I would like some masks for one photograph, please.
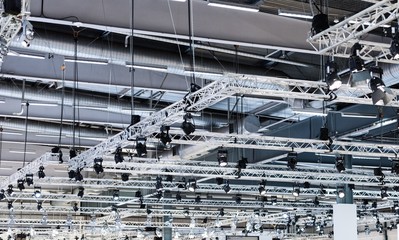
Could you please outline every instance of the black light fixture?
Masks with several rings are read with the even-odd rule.
[[[113,190],[113,199],[114,201],[118,201],[119,199],[119,191],[120,190],[117,189]]]
[[[79,209],[78,204],[76,201],[73,206],[73,209],[76,213]]]
[[[235,201],[237,204],[241,204],[242,199],[241,194],[237,194],[235,197]]]
[[[13,193],[13,185],[9,184],[8,186],[7,193],[10,197]]]
[[[69,178],[71,179],[75,178],[76,174],[77,173],[73,170],[69,170],[68,175]]]
[[[121,163],[125,160],[124,159],[122,155],[122,149],[121,147],[117,147],[115,151],[114,159],[116,164]]]
[[[336,62],[332,61],[328,61],[325,66],[326,70],[326,73],[325,80],[329,88],[329,90],[334,91],[340,88],[342,84],[342,82],[338,75],[338,66]]]
[[[33,174],[29,173],[27,175],[26,173],[25,180],[25,181],[28,186],[33,185]]]
[[[293,187],[293,189],[292,193],[294,197],[298,197],[300,194],[300,188],[296,183]]]
[[[221,208],[219,211],[219,216],[224,216],[225,215],[224,211],[224,208]]]
[[[237,168],[242,169],[246,169],[248,161],[248,159],[244,157],[242,157],[238,162]]]
[[[163,177],[157,176],[156,179],[156,190],[162,190],[163,189],[162,178]]]
[[[195,179],[189,179],[188,183],[187,184],[188,186],[187,187],[190,192],[194,192],[195,191],[197,187],[197,183]]]
[[[366,70],[364,62],[359,55],[361,50],[362,50],[362,46],[358,43],[356,43],[352,46],[351,51],[351,55],[349,59],[349,67],[351,71],[352,75],[350,76],[352,77],[351,82],[351,86],[354,87],[361,85],[365,85],[370,77],[369,72]]]
[[[69,155],[70,159],[71,159],[77,156],[77,154],[76,150],[72,148],[71,150],[70,148]]]
[[[229,184],[229,180],[226,180],[225,185],[223,187],[223,191],[224,189],[225,193],[230,193],[232,189],[231,188]]]
[[[320,13],[313,16],[312,23],[312,30],[311,28],[312,35],[315,35],[329,28],[329,26],[328,15],[325,14],[321,12]]]
[[[391,172],[397,174],[399,174],[399,161],[397,160],[393,160],[392,163]]]
[[[217,184],[218,185],[222,185],[224,181],[224,179],[222,178],[218,177],[216,178],[215,179],[215,180]]]
[[[277,200],[278,200],[277,196],[271,196],[271,201],[272,205],[276,205],[277,204]]]
[[[25,180],[23,179],[18,179],[17,182],[17,186],[20,191],[24,190],[25,189],[24,182],[25,184]]]
[[[371,78],[369,82],[369,87],[372,91],[371,95],[372,101],[374,105],[385,105],[389,103],[393,98],[393,94],[391,90],[385,86],[385,85],[382,79],[383,71],[383,69],[377,66],[374,66],[369,68],[369,70]]]
[[[337,170],[339,173],[343,173],[345,170],[344,162],[344,158],[340,156],[337,156],[335,160],[335,166]]]
[[[39,168],[38,175],[39,180],[40,179],[45,177],[46,176],[44,170],[45,169],[44,166],[40,166]]]
[[[337,196],[341,199],[345,197],[345,192],[343,187],[337,187]]]
[[[14,210],[13,206],[12,202],[13,203],[12,201],[8,201],[8,204],[7,205],[9,210],[12,211]]]
[[[163,191],[161,190],[157,190],[156,195],[156,199],[157,197],[158,201],[163,200],[164,195],[163,197]]]
[[[51,153],[54,154],[58,154],[59,163],[62,164],[63,162],[63,154],[61,150],[57,145],[55,148],[54,146],[51,150]]]
[[[293,151],[289,152],[288,151],[287,158],[287,166],[292,170],[294,170],[296,168],[297,162],[297,156],[298,156],[297,152]]]
[[[35,186],[34,189],[34,197],[36,198],[40,198],[42,194],[41,191],[41,187],[39,186]]]
[[[146,155],[147,154],[146,137],[138,137],[136,140],[136,147],[135,145],[136,152],[138,157],[142,157]]]
[[[181,126],[182,129],[186,135],[189,135],[195,131],[195,125],[191,113],[186,113],[183,118],[184,121],[183,122]]]
[[[176,201],[181,201],[182,199],[181,193],[179,192],[177,192],[176,195]]]
[[[138,190],[137,192],[136,190],[135,197],[140,198],[142,197],[142,194],[140,190]]]
[[[43,210],[42,206],[42,202],[40,201],[38,202],[37,203],[37,210],[39,211]]]
[[[121,178],[123,182],[125,182],[129,180],[129,175],[131,174],[127,173],[122,173]]]
[[[321,196],[325,196],[323,195],[327,194],[327,190],[325,190],[325,186],[322,184],[320,184],[320,188],[318,192]]]
[[[165,148],[170,148],[170,144],[172,141],[170,134],[169,135],[170,126],[161,126],[160,131],[160,140],[162,144],[163,144]]]
[[[112,205],[111,207],[111,211],[112,213],[116,213],[118,209],[116,205]]]
[[[392,58],[396,60],[399,59],[399,41],[398,26],[393,26],[391,27],[392,33],[392,40],[390,46],[390,52],[392,56]]]
[[[84,196],[84,189],[85,191],[84,187],[80,186],[78,189],[78,191],[77,196],[81,198]]]
[[[0,191],[0,200],[3,200],[5,197],[5,191],[6,190],[2,189]]]
[[[389,196],[387,192],[388,187],[387,189],[387,187],[382,187],[381,190],[381,199],[383,200],[387,200]]]
[[[222,149],[219,149],[217,153],[217,157],[219,164],[220,167],[223,167],[227,166],[228,162],[228,153],[227,149],[226,149],[220,148]]]
[[[263,179],[260,183],[258,188],[260,196],[261,195],[266,195],[266,191],[265,187],[266,185],[266,181],[264,180]]]
[[[103,162],[103,158],[98,157],[94,159],[94,163],[93,168],[97,175],[98,174],[102,173],[104,172],[102,164]]]
[[[78,182],[83,180],[83,175],[81,173],[81,169],[79,168],[78,167],[75,173],[75,180],[78,181]]]
[[[315,206],[319,206],[320,202],[317,196],[316,196],[313,202]]]
[[[199,195],[197,195],[195,199],[196,204],[197,203],[200,203],[201,201],[201,196]]]

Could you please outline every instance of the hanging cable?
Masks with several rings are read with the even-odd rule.
[[[76,123],[76,91],[77,85],[78,69],[77,54],[78,48],[77,50],[78,44],[78,36],[79,32],[75,31],[73,32],[74,42],[74,81],[73,79],[74,83],[72,90],[72,95],[73,101],[72,105],[73,113],[72,132],[72,150],[76,149],[75,148],[75,141],[76,131],[75,127]]]
[[[62,73],[62,81],[61,98],[61,104],[60,121],[60,127],[59,134],[58,145],[59,149],[61,145],[61,140],[63,128],[63,124],[64,108],[64,102],[65,92],[64,88],[65,84],[65,73],[66,67],[64,63],[61,67]]]
[[[134,1],[131,1],[131,33],[130,44],[131,62],[132,66],[134,66],[135,62],[134,53],[134,22]],[[135,77],[135,71],[134,67],[132,67],[131,70],[131,115],[132,117],[135,115],[134,97]],[[131,124],[135,124],[134,123],[132,118]]]
[[[3,147],[2,149],[3,139],[3,128],[4,127],[0,126],[0,168],[1,166],[2,155],[2,151]]]
[[[193,44],[193,32],[192,11],[192,7],[191,0],[188,0],[188,17],[189,41],[189,47],[192,53],[192,57],[190,59],[190,66],[192,73],[191,84],[195,84],[196,83],[195,74],[195,48]]]

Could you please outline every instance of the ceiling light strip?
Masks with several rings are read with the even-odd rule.
[[[236,10],[251,12],[259,12],[259,9],[245,7],[232,5],[225,4],[219,3],[215,3],[212,2],[208,3],[208,6],[223,8],[231,9]]]

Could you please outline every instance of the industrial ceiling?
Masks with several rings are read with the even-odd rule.
[[[12,14],[4,7],[0,31],[2,37],[0,83],[0,189],[4,190],[0,204],[0,233],[2,238],[61,239],[151,239],[155,237],[172,236],[178,239],[222,239],[226,236],[263,236],[285,239],[322,239],[332,237],[332,205],[352,200],[347,196],[341,200],[337,195],[342,190],[351,196],[359,211],[359,237],[382,237],[397,219],[398,175],[398,135],[397,91],[399,72],[396,58],[390,50],[390,43],[395,36],[396,16],[399,4],[394,1],[325,1],[286,0],[282,1],[250,0],[219,1],[189,0],[96,0],[76,1],[23,0],[22,12],[6,22]],[[364,68],[378,66],[383,70],[384,92],[392,97],[382,105],[373,104],[373,92],[365,81],[354,82],[358,73],[351,70],[348,61],[357,43],[363,48],[356,54],[364,61]],[[339,89],[330,90],[326,80],[326,65],[334,59],[342,85]],[[329,28],[319,32],[312,32],[312,17],[321,12],[328,15]],[[281,16],[282,12],[296,13],[294,17]],[[225,4],[236,9],[220,8],[217,4]],[[182,129],[183,123],[196,129]],[[227,166],[219,165],[226,157]],[[3,6],[17,1],[3,1]],[[297,15],[311,16],[305,20]],[[238,6],[252,11],[240,11]]]

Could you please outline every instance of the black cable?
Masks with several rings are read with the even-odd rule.
[[[76,92],[78,77],[78,71],[77,54],[78,48],[77,50],[78,44],[78,36],[79,32],[74,31],[74,61],[74,85],[72,89],[72,93],[73,103],[72,102],[73,114],[72,133],[73,137],[72,135],[73,140],[72,147],[73,151],[75,148],[75,139],[76,131],[75,127],[76,123]]]
[[[192,30],[191,23],[192,25],[191,12],[191,0],[188,0],[188,19],[189,41],[189,47],[192,53],[192,57],[190,59],[190,66],[192,73],[191,84],[196,82],[194,70],[195,66],[194,65],[195,51],[192,45]]]
[[[131,114],[133,117],[134,113],[134,95],[135,77],[135,72],[134,65],[135,61],[134,54],[134,28],[135,24],[134,17],[134,1],[132,1],[131,14],[131,26],[132,30],[130,42],[131,63],[132,64],[131,73]],[[133,124],[133,122],[130,123]]]
[[[65,92],[64,88],[65,80],[65,66],[64,63],[61,67],[62,73],[62,81],[61,98],[61,104],[60,121],[60,127],[59,136],[58,147],[62,146],[61,145],[61,139],[63,128],[63,124],[64,106],[64,102]]]

